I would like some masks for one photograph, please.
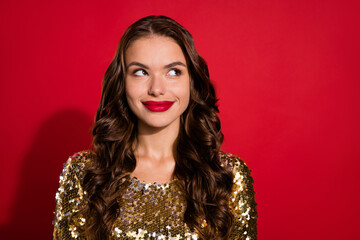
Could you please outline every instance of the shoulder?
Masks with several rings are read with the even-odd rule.
[[[69,157],[67,161],[64,163],[63,167],[63,171],[60,178],[66,178],[71,176],[71,174],[74,178],[75,176],[81,180],[84,174],[84,171],[87,165],[91,162],[91,158],[92,152],[88,150],[84,151],[78,152]]]
[[[248,167],[246,163],[237,155],[232,153],[221,151],[219,152],[220,156],[221,164],[223,167],[227,167],[231,169],[235,177],[240,174],[241,175],[246,176],[250,175],[251,171]]]
[[[221,163],[223,167],[225,167],[229,168],[232,172],[234,177],[233,180],[233,195],[239,197],[246,197],[244,196],[250,197],[255,195],[254,188],[253,190],[253,185],[254,181],[251,175],[251,170],[249,169],[247,164],[238,156],[234,154],[226,152],[221,151],[220,153]]]
[[[91,151],[82,151],[77,153],[76,153],[69,157],[67,161],[64,163],[62,172],[59,179],[59,186],[58,190],[56,194],[56,202],[61,203],[62,201],[71,199],[78,198],[82,199],[83,197],[82,180],[84,176],[86,166],[90,161]]]

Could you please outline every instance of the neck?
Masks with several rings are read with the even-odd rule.
[[[176,145],[176,141],[179,133],[180,123],[179,121],[163,128],[152,128],[138,122],[138,133],[137,140],[135,144],[135,155],[141,157],[145,157],[154,161],[159,161],[167,159],[174,159],[174,150]]]

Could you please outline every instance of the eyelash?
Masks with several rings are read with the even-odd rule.
[[[136,76],[141,76],[136,74],[136,73],[140,71],[142,71],[142,74],[146,75],[147,73],[145,70],[141,69],[137,69],[133,71],[133,75]]]
[[[174,68],[172,69],[170,69],[168,73],[171,71],[175,71],[175,76],[180,76],[182,73],[182,71],[178,69]]]
[[[181,70],[176,68],[173,68],[169,70],[167,74],[169,74],[169,72],[174,71],[175,71],[175,75],[169,75],[172,76],[179,76],[183,73],[182,72]],[[133,75],[136,76],[142,76],[142,75],[137,75],[137,72],[142,71],[142,74],[145,75],[149,74],[143,69],[136,69],[133,71]]]

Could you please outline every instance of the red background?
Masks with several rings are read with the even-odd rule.
[[[253,171],[259,216],[258,221],[258,239],[276,240],[289,239],[360,239],[358,228],[360,210],[359,205],[360,115],[359,36],[358,1],[287,1],[260,1],[254,0],[226,1],[88,1],[1,1],[0,6],[0,99],[1,109],[0,130],[1,134],[0,165],[0,239],[51,239],[54,198],[63,162],[74,152],[88,148],[90,143],[89,129],[100,98],[102,77],[115,52],[117,43],[126,27],[141,17],[152,14],[164,14],[176,19],[193,34],[197,48],[207,61],[220,99],[221,116],[225,137],[224,150],[236,153],[244,159]]]

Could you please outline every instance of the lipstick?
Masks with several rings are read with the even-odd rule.
[[[163,112],[167,110],[172,106],[174,102],[172,101],[144,101],[146,102],[142,102],[145,107],[152,112]]]

